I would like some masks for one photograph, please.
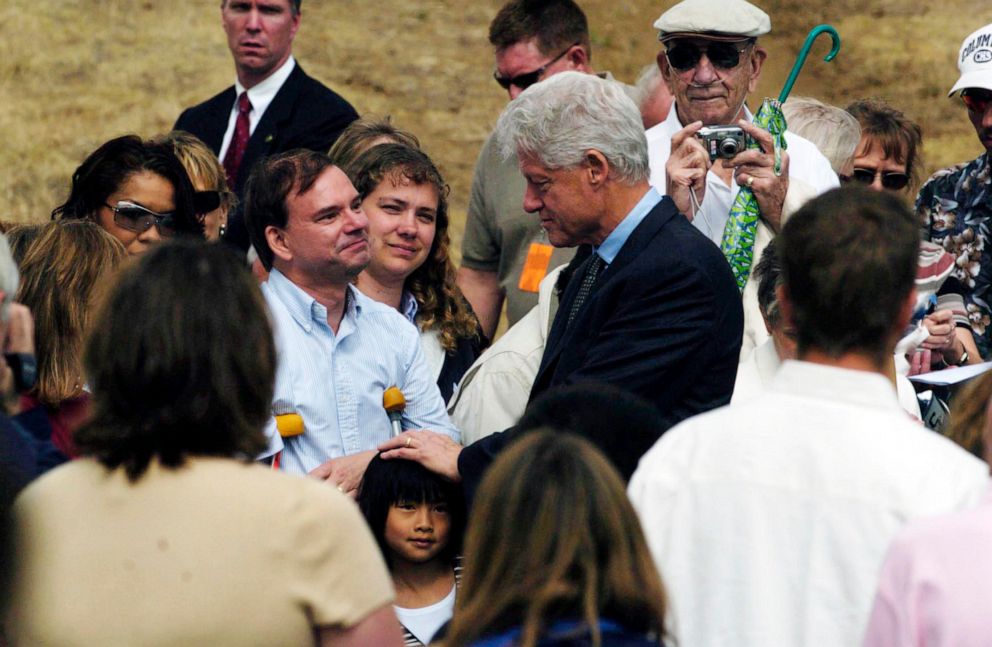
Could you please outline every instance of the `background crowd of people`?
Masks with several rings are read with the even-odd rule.
[[[491,20],[494,78],[510,100],[478,155],[460,256],[451,249],[450,187],[418,136],[387,118],[362,116],[339,94],[304,72],[291,47],[304,18],[300,0],[224,0],[219,11],[236,72],[235,85],[182,112],[168,134],[115,136],[82,159],[48,221],[7,226],[0,243],[0,387],[7,412],[0,416],[0,643],[79,645],[173,644],[468,645],[987,645],[992,623],[982,607],[992,575],[988,456],[992,378],[981,376],[955,397],[947,426],[928,430],[911,376],[991,360],[992,24],[963,38],[951,92],[987,153],[921,181],[923,129],[898,108],[865,92],[842,109],[807,96],[758,105],[753,94],[770,53],[762,45],[773,19],[746,0],[684,0],[667,5],[654,23],[661,49],[633,87],[593,68],[589,22],[574,0],[509,0]],[[736,132],[743,144],[707,146],[714,125]],[[765,111],[782,109],[787,130],[764,129]],[[504,308],[509,331],[496,336]]]

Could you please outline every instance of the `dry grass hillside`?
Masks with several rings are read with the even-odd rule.
[[[101,141],[129,131],[148,136],[168,129],[182,108],[211,96],[233,80],[233,71],[220,25],[219,0],[8,0],[0,5],[0,194],[7,208],[0,218],[21,221],[42,220],[66,194],[71,171]],[[506,99],[491,77],[492,55],[486,41],[487,24],[502,1],[460,2],[453,0],[307,0],[294,52],[307,71],[345,95],[362,113],[391,114],[396,123],[417,133],[453,185],[454,237],[459,238],[474,158]],[[992,4],[955,0],[930,3],[922,0],[758,0],[773,18],[773,37],[764,40],[771,54],[759,95],[777,95],[808,29],[823,21],[839,29],[845,45],[834,64],[822,63],[827,43],[818,43],[793,94],[811,94],[840,105],[867,95],[883,96],[923,124],[929,169],[975,156],[980,148],[960,104],[944,96],[956,77],[955,56],[962,37],[992,20]],[[591,18],[595,66],[632,83],[640,67],[652,61],[658,49],[651,23],[674,0],[579,0]]]

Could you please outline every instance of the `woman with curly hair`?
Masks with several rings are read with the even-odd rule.
[[[371,263],[357,278],[358,288],[371,298],[396,308],[421,330],[421,345],[445,402],[451,397],[454,387],[481,352],[483,339],[477,318],[455,283],[454,267],[449,255],[447,196],[449,189],[432,161],[421,151],[401,144],[381,144],[369,148],[344,169],[363,200],[362,207],[368,218]]]

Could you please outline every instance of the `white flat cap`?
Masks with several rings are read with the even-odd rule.
[[[683,0],[664,12],[653,25],[659,30],[659,39],[664,40],[674,35],[691,34],[748,37],[757,37],[768,33],[771,29],[770,17],[762,10],[745,0]]]

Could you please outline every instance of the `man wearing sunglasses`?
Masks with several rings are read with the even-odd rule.
[[[235,84],[207,101],[183,111],[172,129],[187,131],[201,139],[218,157],[224,166],[229,186],[241,201],[247,178],[253,165],[264,157],[298,148],[326,152],[345,128],[359,116],[345,99],[305,73],[292,54],[292,44],[301,23],[301,0],[222,0],[221,18],[237,73]],[[230,215],[224,240],[246,250],[249,244],[241,208]]]
[[[574,254],[574,248],[553,248],[543,234],[536,219],[522,209],[525,182],[514,160],[505,160],[498,154],[498,143],[491,135],[484,144],[475,167],[462,250],[462,263],[458,273],[458,284],[474,309],[487,336],[493,338],[505,298],[509,325],[513,325],[537,304],[538,286],[547,271],[568,262]],[[563,71],[592,73],[590,40],[586,16],[573,0],[512,0],[501,8],[490,24],[489,40],[495,49],[494,79],[512,100],[528,87]]]
[[[988,229],[992,221],[992,183],[989,179],[992,168],[992,23],[970,34],[962,43],[958,58],[959,78],[947,96],[958,94],[985,152],[973,161],[938,171],[922,187],[916,200],[916,210],[923,224],[923,238],[941,246],[958,260],[951,276],[959,280],[964,286],[964,302],[978,351],[983,358],[992,356],[992,310],[990,306],[992,278],[992,247],[988,238]]]
[[[749,186],[757,199],[763,219],[774,233],[780,229],[790,181],[797,180],[803,195],[817,194],[839,185],[827,159],[808,141],[787,131],[787,151],[779,151],[778,164],[771,135],[753,124],[746,102],[750,93],[755,90],[767,52],[756,40],[771,30],[770,19],[765,12],[744,0],[684,0],[667,11],[655,22],[663,48],[656,58],[662,75],[676,101],[666,120],[647,131],[652,174],[651,184],[671,196],[681,211],[712,241],[719,245],[739,186]],[[762,149],[743,151],[732,158],[712,160],[696,135],[703,126],[739,125]]]

